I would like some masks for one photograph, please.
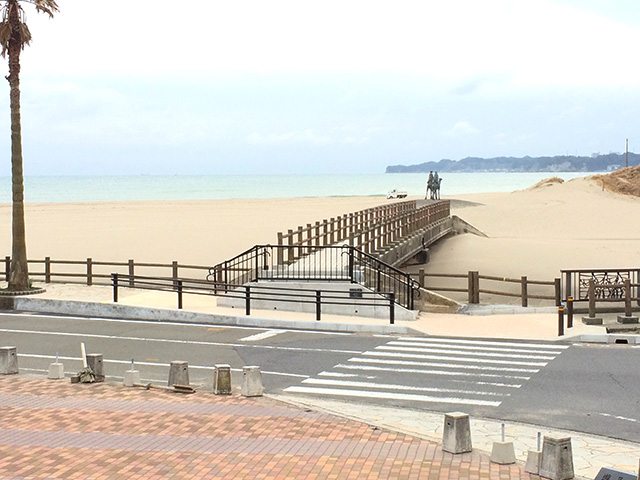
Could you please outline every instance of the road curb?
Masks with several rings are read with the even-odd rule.
[[[358,333],[401,334],[425,335],[424,333],[406,326],[396,325],[380,325],[344,323],[325,321],[301,321],[263,318],[247,316],[232,316],[181,310],[132,306],[118,304],[35,298],[18,297],[14,299],[13,310],[86,317],[116,318],[133,320],[166,321],[215,325],[255,327],[335,332]]]

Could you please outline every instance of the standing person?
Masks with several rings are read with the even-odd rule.
[[[428,199],[429,197],[429,193],[430,191],[433,192],[433,171],[430,171],[429,176],[427,182],[426,190],[425,199]]]

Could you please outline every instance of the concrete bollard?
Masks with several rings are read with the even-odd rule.
[[[540,466],[539,472],[539,476],[548,478],[552,480],[566,480],[574,478],[574,472],[571,443],[571,437],[559,438],[544,436]]]
[[[455,454],[461,453],[472,452],[472,446],[470,428],[469,415],[461,412],[445,413],[444,422],[443,438],[442,447],[443,451]]]
[[[131,387],[137,384],[141,384],[141,379],[140,372],[135,369],[134,365],[134,361],[132,358],[131,365],[131,370],[125,371],[123,381],[123,385],[126,386]]]
[[[505,425],[503,422],[502,427],[502,441],[493,441],[492,452],[490,458],[491,462],[504,465],[508,464],[512,464],[516,462],[515,451],[514,446],[512,441],[505,441]]]
[[[64,377],[64,368],[62,363],[55,362],[50,364],[48,372],[48,379],[56,380],[59,379],[63,379]]]
[[[180,385],[189,386],[189,381],[188,362],[184,361],[172,361],[170,364],[170,369],[168,382],[168,386]]]
[[[93,372],[95,376],[95,382],[104,382],[105,380],[104,370],[103,363],[103,354],[100,353],[96,354],[87,354],[86,357],[87,365]]]
[[[527,457],[524,469],[525,472],[533,474],[538,475],[540,470],[541,456],[541,451],[535,450],[528,450]]]
[[[17,374],[19,373],[17,355],[17,347],[13,346],[6,346],[4,347],[0,347],[0,374],[4,375]]]
[[[230,365],[226,364],[216,364],[214,368],[213,393],[217,395],[231,395],[231,374]]]
[[[251,397],[262,396],[264,391],[263,386],[260,368],[259,366],[243,366],[243,380],[241,390],[242,396]]]

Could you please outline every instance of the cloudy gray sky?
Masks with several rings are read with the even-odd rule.
[[[316,1],[294,0],[191,1],[135,0],[108,3],[91,0],[59,0],[61,11],[52,21],[24,4],[34,41],[22,54],[22,108],[26,174],[152,174],[279,173],[382,173],[388,164],[411,164],[446,158],[609,153],[623,151],[626,137],[632,151],[640,151],[640,94],[640,3],[635,0],[330,0]],[[0,149],[9,175],[9,127],[8,83],[0,100]]]

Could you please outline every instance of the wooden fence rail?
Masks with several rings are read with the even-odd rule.
[[[467,293],[469,304],[480,304],[480,294],[487,294],[499,296],[514,297],[521,297],[521,306],[527,307],[530,299],[549,300],[554,301],[557,306],[561,305],[561,294],[560,277],[550,281],[531,280],[523,275],[520,279],[485,275],[481,275],[476,271],[470,271],[466,274],[449,274],[427,273],[421,268],[418,273],[411,274],[413,278],[416,278],[421,287],[436,292],[448,292]],[[515,284],[519,284],[520,288],[519,292],[482,288],[480,288],[480,280],[495,282]],[[439,278],[460,279],[460,284],[466,278],[466,287],[459,286],[455,287],[449,286],[445,286],[427,285],[426,278]],[[529,285],[549,287],[549,294],[543,295],[529,293]]]
[[[93,285],[111,285],[111,273],[117,273],[126,274],[133,277],[141,270],[146,273],[151,272],[158,272],[160,276],[168,276],[176,279],[189,277],[184,275],[185,271],[192,276],[191,279],[205,279],[210,267],[208,266],[181,264],[176,261],[169,263],[158,263],[136,262],[132,258],[125,262],[94,261],[91,257],[84,260],[52,260],[49,256],[41,260],[28,259],[29,274],[32,279],[40,280],[46,283],[67,283]],[[5,281],[8,281],[11,262],[11,256],[5,256]],[[135,278],[130,278],[128,286],[135,286]]]

